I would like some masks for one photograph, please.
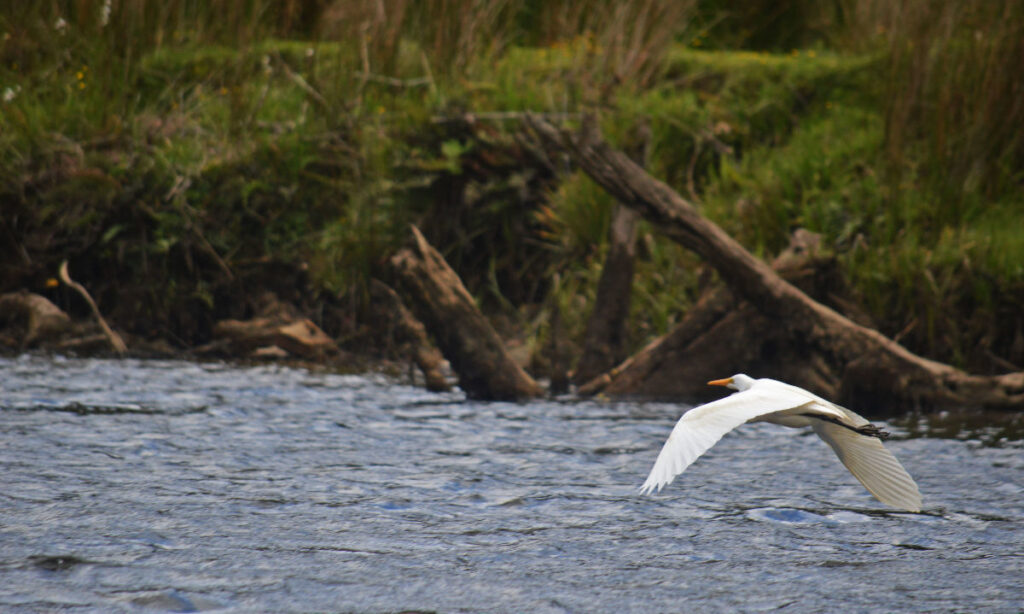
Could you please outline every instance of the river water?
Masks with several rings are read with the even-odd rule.
[[[26,356],[0,359],[0,612],[178,612],[439,611],[443,612],[908,611],[1018,612],[1024,609],[1024,449],[1020,416],[989,414],[970,420],[948,415],[890,421],[890,447],[921,485],[926,510],[919,515],[892,510],[873,500],[815,436],[767,424],[747,425],[729,435],[658,496],[639,496],[637,490],[682,408],[669,404],[545,401],[522,404],[469,402],[458,393],[437,395],[384,377],[319,373],[276,366],[244,367],[171,361],[95,360]]]

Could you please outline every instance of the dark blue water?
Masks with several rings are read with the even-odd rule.
[[[927,512],[915,515],[891,510],[872,499],[815,436],[771,425],[746,425],[726,438],[658,496],[636,494],[681,408],[666,404],[578,402],[480,403],[465,401],[460,394],[434,395],[380,376],[346,376],[270,366],[253,368],[165,361],[110,361],[25,357],[0,360],[0,612],[346,611],[561,612],[783,611],[788,612],[964,611],[1018,612],[1024,609],[1024,455],[1018,418],[994,415],[966,421],[950,415],[890,422],[897,435],[941,433],[946,437],[899,438],[888,444],[920,484]]]

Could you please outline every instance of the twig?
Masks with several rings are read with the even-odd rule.
[[[917,326],[918,322],[917,318],[913,318],[904,328],[891,338],[895,341],[899,342]]]
[[[184,218],[186,229],[192,232],[199,242],[200,247],[206,251],[220,267],[230,281],[236,279],[231,269],[208,240],[196,223],[185,198],[185,193],[191,184],[191,179],[184,176],[178,176],[174,184],[165,196],[165,200],[173,205]]]
[[[304,91],[325,109],[329,108],[328,102],[323,95],[318,92],[314,87],[308,83],[302,75],[292,70],[288,63],[283,60],[279,54],[275,54],[279,64],[283,69],[287,77]]]
[[[696,165],[702,149],[700,139],[694,139],[694,150],[688,165],[686,177],[686,182],[687,190],[691,199],[697,203],[700,199],[696,193],[695,176]]]
[[[363,101],[363,94],[365,90],[367,82],[367,77],[371,72],[367,42],[367,31],[369,27],[369,22],[364,22],[360,28],[360,55],[363,71],[357,74],[363,75],[358,84],[355,97],[356,107],[361,106]]]
[[[696,202],[700,200],[696,191],[695,178],[696,166],[700,155],[703,151],[703,146],[705,143],[710,144],[717,153],[722,156],[731,155],[734,149],[720,140],[716,136],[719,126],[724,126],[724,132],[730,132],[729,126],[723,122],[720,122],[714,126],[700,129],[694,136],[694,151],[688,166],[687,175],[687,189],[692,200]]]
[[[494,112],[470,112],[454,116],[436,116],[431,119],[432,123],[472,122],[476,120],[507,121],[520,121],[530,117],[536,117],[556,121],[563,121],[581,118],[582,113],[558,112],[543,113],[539,112],[501,111]]]
[[[430,64],[425,52],[421,51],[420,56],[421,62],[425,75],[425,77],[428,81],[429,88],[432,95],[437,96],[438,90],[434,79],[433,72],[430,67]]]
[[[381,75],[366,73],[358,70],[354,75],[366,81],[370,81],[387,85],[397,88],[408,88],[425,86],[429,86],[433,83],[430,77],[423,77],[411,79],[402,79]]]
[[[1021,371],[1021,367],[997,355],[988,348],[983,351],[987,357],[1001,369],[1005,369],[1012,372]]]
[[[101,314],[95,302],[84,286],[72,280],[69,275],[68,270],[68,263],[65,259],[60,266],[59,275],[61,281],[78,292],[86,301],[90,307],[100,326],[114,350],[119,354],[123,354],[127,352],[127,347],[122,338],[114,331],[109,326]]]

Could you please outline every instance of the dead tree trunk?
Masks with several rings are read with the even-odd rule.
[[[428,244],[417,228],[413,227],[414,246],[400,251],[392,257],[391,263],[411,299],[414,311],[434,337],[439,347],[459,378],[459,385],[470,398],[489,400],[523,400],[539,396],[543,393],[543,388],[509,357],[500,338],[480,312],[459,278],[439,253]]]
[[[444,359],[439,350],[429,342],[425,327],[408,311],[395,291],[384,283],[377,280],[372,280],[370,288],[371,297],[378,308],[378,313],[386,322],[399,342],[408,346],[410,355],[424,376],[426,388],[433,392],[441,392],[451,390],[443,371]]]
[[[772,325],[771,321],[724,286],[716,285],[708,288],[674,328],[613,369],[580,386],[578,393],[585,395],[600,393],[615,397],[636,396],[652,399],[685,399],[695,401],[708,401],[721,395],[704,384],[709,380],[718,378],[719,374],[740,370],[799,384],[832,399],[838,395],[835,385],[839,380],[829,365],[788,337],[784,328]],[[791,238],[790,246],[775,259],[771,266],[785,279],[810,295],[838,303],[845,290],[836,259],[831,255],[819,252],[820,236],[799,229]]]
[[[633,210],[620,205],[616,207],[612,221],[609,236],[609,249],[598,285],[593,311],[587,321],[584,337],[584,346],[574,377],[576,384],[586,382],[616,365],[626,357],[627,338],[626,331],[634,269],[637,214]]]
[[[875,330],[857,324],[828,307],[809,298],[741,246],[716,225],[702,217],[693,206],[665,184],[653,178],[622,153],[611,148],[598,133],[595,120],[585,121],[583,131],[575,135],[563,132],[536,116],[526,118],[527,125],[547,144],[564,149],[585,172],[628,207],[634,208],[672,239],[703,257],[736,293],[746,299],[766,317],[835,368],[839,378],[839,399],[863,405],[897,397],[916,406],[1024,407],[1024,372],[993,376],[975,376],[939,362],[920,357]]]
[[[627,325],[635,264],[636,244],[636,225],[639,219],[637,212],[618,203],[614,209],[609,230],[609,246],[596,294],[593,309],[587,321],[582,352],[573,379],[578,386],[607,371],[626,358],[628,342]],[[650,126],[648,121],[642,119],[634,126],[631,137],[630,157],[640,165],[645,167],[650,147]]]

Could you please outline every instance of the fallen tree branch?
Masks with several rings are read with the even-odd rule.
[[[222,320],[216,323],[213,330],[214,338],[228,340],[230,348],[237,352],[251,353],[269,347],[276,347],[291,355],[321,361],[325,356],[338,353],[338,348],[332,339],[310,320],[305,318],[287,319],[268,317],[259,317],[249,320]],[[208,351],[219,349],[217,345],[204,350]]]
[[[853,322],[832,309],[812,299],[779,276],[766,263],[756,258],[715,224],[702,217],[692,205],[664,183],[653,178],[621,152],[614,150],[603,140],[593,118],[585,118],[580,133],[574,134],[559,130],[540,117],[528,116],[524,122],[544,143],[568,152],[575,163],[600,185],[627,206],[635,209],[668,237],[703,257],[733,290],[815,352],[833,366],[840,375],[840,398],[846,402],[871,403],[896,397],[919,407],[954,406],[1024,408],[1024,371],[997,376],[970,375],[951,366],[916,355],[879,332]]]
[[[425,324],[458,377],[460,386],[470,398],[490,400],[522,400],[540,396],[544,390],[508,354],[500,338],[481,313],[458,277],[435,249],[430,246],[416,227],[412,227],[413,245],[400,251],[392,257],[391,264],[410,298],[417,317]]]
[[[114,331],[109,326],[99,310],[95,302],[85,287],[71,279],[68,272],[68,261],[64,260],[60,266],[59,273],[59,277],[61,281],[76,291],[83,297],[90,307],[98,323],[111,346],[117,353],[122,355],[127,352],[127,347],[122,338]]]
[[[656,399],[687,399],[696,402],[710,401],[718,395],[704,384],[724,372],[741,371],[798,383],[827,397],[836,397],[838,380],[830,367],[787,336],[785,327],[775,326],[749,303],[739,298],[725,284],[708,287],[676,326],[616,367],[581,386],[578,391],[582,395],[603,394],[615,397],[640,397]],[[818,249],[821,237],[799,228],[791,237],[790,246],[776,257],[771,265],[782,277],[812,296],[826,296],[836,302],[835,292],[842,294],[843,281],[834,256]]]

